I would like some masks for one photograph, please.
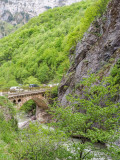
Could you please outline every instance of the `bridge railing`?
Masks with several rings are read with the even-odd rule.
[[[33,87],[23,86],[19,88],[22,88],[24,90],[10,91],[10,88],[6,88],[2,89],[0,87],[0,96],[2,96],[10,94],[12,94],[16,93],[14,94],[19,93],[30,92],[44,90],[50,90],[54,87],[55,87],[56,84],[53,84],[49,85],[42,85],[39,87]]]
[[[0,92],[0,96],[6,96],[12,94],[10,95],[16,94],[14,95],[19,94],[31,92],[43,91],[47,91],[51,89],[50,87],[44,87],[40,88],[42,87],[31,88],[27,87],[23,87],[23,90],[11,91],[9,90],[11,89],[1,89]]]
[[[0,96],[8,95],[9,93],[9,88],[3,88],[5,89],[0,89]]]

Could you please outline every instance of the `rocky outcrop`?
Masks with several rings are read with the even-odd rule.
[[[59,89],[59,99],[62,105],[66,106],[68,103],[67,99],[66,101],[66,96],[74,91],[75,87],[83,78],[88,76],[88,71],[91,73],[96,73],[101,70],[102,70],[101,75],[107,76],[110,72],[110,68],[114,65],[120,56],[120,1],[118,0],[112,0],[109,4],[106,13],[99,19],[94,22],[93,23],[90,27],[88,31],[84,36],[82,40],[78,43],[74,52],[73,52],[71,48],[70,55],[70,60],[72,65],[71,66],[66,76],[64,76],[61,82]],[[76,94],[80,94],[80,90],[75,90]],[[105,68],[106,63],[107,64],[109,63],[108,67]],[[111,62],[110,59],[114,59]]]

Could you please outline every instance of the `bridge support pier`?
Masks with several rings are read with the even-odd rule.
[[[40,123],[45,123],[49,122],[51,118],[50,117],[50,116],[45,109],[43,109],[37,105],[36,106],[36,118],[39,122],[40,120]]]

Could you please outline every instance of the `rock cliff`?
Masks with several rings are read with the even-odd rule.
[[[101,75],[99,76],[105,76],[109,75],[111,67],[116,63],[120,56],[120,1],[118,0],[112,0],[109,4],[106,13],[100,18],[93,22],[88,31],[84,36],[82,40],[77,44],[75,51],[70,50],[70,60],[72,65],[71,66],[66,76],[64,76],[61,82],[59,89],[59,99],[64,106],[68,104],[66,97],[68,94],[72,94],[72,93],[75,88],[75,87],[83,78],[88,76],[88,71],[91,73],[96,73],[101,70]],[[76,94],[80,94],[80,90],[75,90]],[[105,65],[108,64],[110,65]]]

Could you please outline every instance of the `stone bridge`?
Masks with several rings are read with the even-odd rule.
[[[39,120],[39,121],[44,123],[49,121],[50,119],[50,115],[45,111],[48,110],[48,103],[47,98],[45,92],[48,90],[39,90],[37,91],[26,91],[22,92],[8,93],[8,99],[15,104],[16,104],[16,106],[19,110],[21,106],[25,103],[30,100],[33,100],[36,104],[36,119]]]

